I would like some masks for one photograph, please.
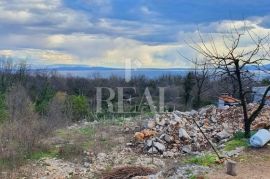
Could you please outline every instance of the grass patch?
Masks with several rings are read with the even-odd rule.
[[[226,143],[225,144],[224,150],[227,151],[235,150],[238,147],[246,147],[244,148],[248,147],[248,139],[245,138],[245,135],[243,131],[239,131],[234,134],[233,138]],[[251,136],[255,134],[258,131],[251,131]]]
[[[68,160],[71,159],[75,158],[82,155],[83,153],[83,147],[79,145],[75,144],[67,144],[65,145],[59,149],[58,156],[59,154],[59,158],[66,159]]]
[[[81,134],[89,136],[93,136],[95,133],[96,132],[94,127],[86,127],[84,128],[80,128],[79,131]]]
[[[248,139],[233,139],[229,141],[225,144],[224,150],[227,151],[235,150],[237,147],[248,147]]]
[[[216,163],[216,156],[213,154],[205,154],[207,155],[197,156],[193,157],[189,159],[187,159],[186,163],[195,164],[205,166],[210,166]]]
[[[33,153],[28,155],[26,158],[32,160],[38,160],[42,158],[53,158],[58,157],[58,151],[54,150],[49,150],[51,151],[41,151],[33,152]]]
[[[82,143],[82,148],[85,150],[89,150],[89,148],[93,146],[95,143],[92,139],[91,141],[86,141]]]
[[[232,139],[245,139],[245,133],[243,131],[239,131],[235,133]],[[257,131],[251,131],[250,134],[251,136],[255,134]]]

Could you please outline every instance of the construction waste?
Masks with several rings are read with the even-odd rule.
[[[166,113],[159,115],[147,120],[144,127],[144,130],[135,133],[134,137],[137,148],[142,151],[149,154],[161,154],[166,157],[173,157],[182,153],[186,153],[195,154],[200,152],[209,148],[209,144],[197,126],[198,124],[202,131],[211,142],[213,145],[217,146],[221,145],[230,139],[236,131],[243,131],[243,116],[241,107],[232,106],[222,109],[218,109],[214,106],[210,105],[202,108],[197,111],[193,110],[188,112],[175,111],[171,113]],[[252,125],[252,130],[270,127],[270,106],[265,106]],[[248,107],[249,115],[256,109],[257,105],[255,104],[249,104]]]

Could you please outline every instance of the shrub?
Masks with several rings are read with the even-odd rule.
[[[67,160],[69,159],[73,159],[73,158],[81,155],[82,153],[83,155],[83,147],[79,145],[73,144],[67,144],[59,148],[58,155],[59,157]]]
[[[31,155],[35,148],[38,148],[39,142],[42,137],[46,136],[48,131],[41,121],[37,113],[35,113],[34,106],[23,87],[18,84],[10,89],[6,96],[6,100],[8,112],[8,119],[1,125],[0,130],[0,161],[7,161],[12,166],[19,165],[27,155]]]
[[[42,114],[46,113],[46,112],[48,108],[48,106],[51,100],[54,96],[55,92],[47,85],[41,92],[38,97],[37,102],[36,100],[35,107],[36,111]]]
[[[69,123],[71,119],[70,116],[73,115],[69,113],[71,112],[67,110],[66,105],[67,96],[66,93],[62,92],[57,92],[56,94],[49,103],[47,109],[47,114],[44,116],[42,117],[46,120],[44,122],[45,124],[43,125],[47,125],[49,129],[56,129],[65,126]]]
[[[82,119],[86,117],[90,114],[90,108],[86,97],[81,95],[76,96],[74,95],[73,95],[69,97],[68,104],[71,108],[72,112],[72,119],[73,121],[77,121]]]
[[[4,122],[8,117],[8,113],[6,104],[5,99],[5,95],[0,93],[0,123]]]

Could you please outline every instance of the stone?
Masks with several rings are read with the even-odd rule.
[[[173,141],[173,137],[167,134],[165,134],[163,138],[167,143],[169,143]]]
[[[126,146],[130,147],[133,146],[133,143],[129,142],[130,143],[126,143]]]
[[[220,141],[224,139],[226,139],[232,136],[226,131],[224,130],[216,134],[216,137],[218,141]]]
[[[136,132],[134,135],[135,140],[138,141],[143,141],[144,139],[144,134],[141,132]]]
[[[156,147],[158,151],[163,152],[166,150],[166,149],[165,145],[159,142],[154,142],[153,141],[154,147]]]
[[[198,128],[193,122],[194,119],[211,142],[215,146],[222,148],[221,144],[229,140],[233,133],[244,130],[241,111],[241,107],[237,106],[231,106],[226,109],[218,109],[214,106],[206,106],[197,111],[193,110],[189,112],[185,112],[175,111],[171,113],[167,113],[161,114],[149,119],[145,123],[145,129],[140,128],[137,132],[135,139],[137,138],[140,140],[133,141],[137,151],[148,151],[152,146],[152,142],[158,143],[155,147],[159,154],[163,154],[163,156],[170,155],[165,152],[171,151],[175,154],[187,153],[192,152],[192,154],[200,152],[209,149],[209,144]],[[251,129],[263,127],[267,127],[266,124],[270,124],[270,107],[266,106],[251,126]],[[249,115],[258,105],[256,104],[248,104],[248,111]],[[150,138],[155,138],[155,140],[151,142]],[[162,147],[158,149],[160,143]],[[233,155],[230,152],[229,155]]]
[[[166,157],[174,157],[175,155],[175,153],[171,151],[167,151],[163,153],[163,156]]]
[[[102,160],[102,161],[106,159],[107,155],[104,153],[98,153],[97,158],[98,160]]]
[[[149,147],[148,153],[151,154],[157,154],[158,152],[158,151],[155,147],[151,147],[150,149]]]
[[[90,167],[90,163],[86,162],[85,161],[83,165],[85,168],[89,168]]]
[[[185,129],[181,128],[179,130],[179,138],[182,139],[190,139],[190,137],[186,131]]]
[[[166,122],[165,121],[162,117],[161,119],[157,119],[156,122],[158,125],[163,126],[164,126]]]
[[[182,147],[182,152],[184,153],[188,153],[189,155],[192,151],[191,145],[186,145]]]
[[[150,120],[149,122],[148,120],[147,127],[150,129],[154,129],[156,125],[156,122],[154,120]]]
[[[215,117],[213,116],[211,116],[210,120],[212,123],[216,123],[217,121]]]
[[[155,138],[150,138],[152,139],[149,139],[146,141],[146,145],[147,147],[151,147],[153,143],[155,140]]]
[[[229,157],[237,157],[244,149],[244,147],[237,147],[235,150],[227,151],[224,152],[223,155]]]
[[[199,113],[195,110],[192,110],[188,113],[191,113],[189,115],[193,116]]]

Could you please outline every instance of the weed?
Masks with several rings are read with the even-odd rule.
[[[228,141],[225,145],[224,150],[226,151],[230,151],[236,149],[238,147],[248,147],[248,139],[245,138],[245,135],[243,131],[239,131],[235,133],[232,139]],[[251,131],[251,135],[255,134],[257,132],[255,131]]]
[[[206,166],[210,166],[216,163],[216,156],[212,154],[207,154],[205,155],[192,157],[192,158],[187,160],[187,161],[185,162],[199,165]]]
[[[27,159],[34,160],[38,160],[42,158],[53,158],[58,157],[58,152],[56,150],[52,150],[50,151],[41,151],[33,152],[33,153],[26,156]]]
[[[80,156],[83,152],[83,147],[79,145],[71,144],[67,144],[65,145],[59,149],[58,154],[60,158],[67,159],[71,159],[75,157]]]
[[[232,139],[245,139],[245,133],[243,131],[239,131],[235,133]],[[257,131],[251,131],[251,136],[255,134]]]
[[[86,127],[84,128],[80,128],[79,130],[81,134],[89,136],[93,136],[95,133],[95,128],[93,127]]]
[[[246,139],[233,139],[229,141],[225,144],[224,150],[227,151],[235,150],[237,147],[248,147],[248,140]]]
[[[194,175],[192,175],[188,177],[190,178],[188,179],[194,179],[198,178]]]

